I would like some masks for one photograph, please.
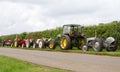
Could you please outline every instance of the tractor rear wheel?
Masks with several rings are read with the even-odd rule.
[[[71,48],[71,40],[69,36],[65,35],[63,35],[60,39],[60,47],[62,50],[66,50]]]
[[[56,48],[56,44],[55,39],[51,39],[49,42],[49,48],[51,49],[55,49]]]
[[[98,52],[102,51],[103,48],[101,47],[103,47],[103,43],[102,38],[96,38],[93,42],[93,50]]]
[[[39,48],[44,48],[45,47],[45,43],[43,39],[42,38],[39,42],[39,46],[38,44]]]

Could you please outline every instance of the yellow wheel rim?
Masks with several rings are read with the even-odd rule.
[[[84,39],[80,39],[80,46],[78,47],[82,48],[85,43],[85,40]]]
[[[17,42],[15,40],[14,44],[15,48],[17,46]]]
[[[62,37],[60,43],[61,47],[63,48],[67,47],[66,46],[67,41],[65,37]]]
[[[52,39],[49,44],[49,47],[52,48],[53,46],[53,44]]]

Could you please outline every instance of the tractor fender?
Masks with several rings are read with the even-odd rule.
[[[104,46],[107,47],[108,47],[112,44],[111,43],[115,42],[115,38],[111,37],[110,37],[106,38],[106,39],[104,43]]]
[[[93,45],[93,41],[94,41],[96,37],[89,37],[91,38],[87,38],[87,46],[92,47]]]
[[[95,37],[89,37],[91,38],[87,38],[87,42],[95,40]]]

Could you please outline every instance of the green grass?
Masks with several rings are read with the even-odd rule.
[[[70,72],[70,71],[58,69],[44,66],[40,65],[42,66],[38,65],[35,64],[31,63],[30,63],[23,61],[13,58],[5,56],[0,55],[0,72]]]

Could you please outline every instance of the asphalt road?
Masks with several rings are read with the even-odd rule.
[[[64,69],[71,70],[74,72],[120,72],[120,57],[105,56],[93,55],[84,54],[78,53],[70,53],[54,52],[43,51],[31,50],[18,49],[14,48],[0,48],[0,55],[4,55],[20,59],[26,61],[31,62],[37,64],[53,67],[58,68]]]

